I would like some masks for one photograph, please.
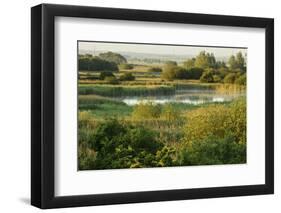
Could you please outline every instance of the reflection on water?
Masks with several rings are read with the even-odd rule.
[[[224,94],[218,93],[217,93],[213,90],[188,90],[182,91],[178,91],[175,95],[171,96],[146,97],[127,97],[119,99],[120,100],[130,106],[132,106],[141,103],[151,102],[157,104],[163,104],[172,102],[175,103],[179,103],[192,104],[196,105],[205,103],[222,102],[227,102],[231,101],[236,98],[243,96],[245,96],[245,93]]]

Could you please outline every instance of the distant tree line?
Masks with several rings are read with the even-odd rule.
[[[201,51],[196,57],[189,59],[184,62],[182,66],[179,66],[176,62],[172,61],[167,61],[164,66],[162,74],[162,78],[167,80],[182,79],[196,79],[202,82],[210,83],[214,82],[233,83],[244,85],[246,84],[246,64],[245,59],[241,52],[239,52],[235,55],[232,55],[229,59],[227,64],[222,61],[217,61],[213,53],[208,53],[205,51]]]
[[[117,53],[109,52],[104,52],[106,53],[101,53],[97,56],[95,56],[88,54],[83,55],[79,55],[79,60],[78,65],[80,72],[81,70],[90,71],[118,71],[118,65],[127,63],[127,61],[125,57]]]

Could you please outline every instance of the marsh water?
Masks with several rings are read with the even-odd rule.
[[[219,92],[215,90],[207,89],[209,90],[203,89],[205,90],[199,89],[190,89],[186,90],[177,90],[175,94],[174,95],[164,96],[132,96],[120,98],[118,99],[130,106],[132,106],[141,103],[151,102],[156,104],[175,103],[180,103],[197,105],[199,104],[221,102],[228,102],[233,100],[237,98],[245,96],[247,94],[244,92]]]

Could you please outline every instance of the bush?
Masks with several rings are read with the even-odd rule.
[[[104,80],[109,84],[118,84],[119,83],[118,79],[114,76],[108,76],[107,78],[106,76]]]
[[[125,73],[120,76],[119,80],[124,81],[134,81],[135,80],[135,76],[131,73]]]
[[[214,80],[213,76],[211,72],[204,72],[200,78],[200,81],[206,83],[210,83],[214,82]]]
[[[217,83],[221,82],[222,79],[220,75],[213,75],[213,82]]]
[[[204,71],[204,69],[195,67],[194,67],[192,68],[191,68],[187,70],[188,74],[188,78],[190,79],[194,79],[196,80],[200,79],[200,78]]]
[[[235,80],[236,85],[237,84],[242,85],[246,85],[247,81],[246,78],[246,74],[244,74],[240,76]]]
[[[162,117],[167,120],[171,122],[174,121],[175,121],[180,119],[180,115],[178,111],[173,105],[168,103],[164,105],[161,113],[161,117]]]
[[[156,105],[151,102],[142,102],[142,103],[135,105],[133,110],[132,117],[135,119],[148,119],[159,118],[161,114],[161,107],[160,105]]]
[[[226,75],[224,79],[224,83],[234,83],[236,79],[236,74],[232,73],[230,73]]]
[[[221,164],[242,163],[246,162],[246,100],[237,100],[227,106],[221,105],[213,105],[203,108],[193,110],[187,113],[187,123],[184,128],[184,137],[182,141],[182,147],[178,156],[178,163],[181,165],[202,165]]]
[[[186,79],[188,78],[188,74],[187,70],[181,67],[172,65],[165,65],[164,70],[162,73],[161,77],[167,80],[182,79]]]
[[[130,70],[134,68],[135,67],[131,64],[124,63],[126,64],[121,64],[118,66],[122,69]]]
[[[178,157],[178,161],[179,165],[204,165],[225,164],[229,164],[246,163],[246,143],[237,143],[234,137],[230,134],[222,138],[211,136],[208,137],[203,140],[195,141],[184,148],[180,152]]]
[[[109,71],[103,71],[105,72],[101,72],[99,78],[101,80],[105,80],[106,77],[115,77],[113,73]]]
[[[235,141],[238,143],[246,143],[246,100],[239,100],[235,101],[227,106],[214,104],[207,107],[201,108],[194,110],[188,112],[186,116],[187,122],[184,128],[184,135],[185,133],[184,141],[188,142],[204,140],[210,136],[214,136],[220,138],[224,138],[229,132],[235,136]]]
[[[161,75],[162,78],[168,80],[174,80],[176,77],[176,73],[175,71],[177,67],[177,65],[175,65],[172,63],[170,64],[166,64],[164,67],[164,69]]]
[[[97,126],[88,141],[88,148],[93,159],[89,158],[89,153],[82,149],[79,155],[79,169],[83,170],[92,169],[107,169],[124,168],[151,167],[158,166],[157,160],[161,160],[163,156],[159,156],[163,146],[163,144],[156,141],[156,137],[155,133],[143,127],[137,127],[124,124],[116,120],[108,120]]]

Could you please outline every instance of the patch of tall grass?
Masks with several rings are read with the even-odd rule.
[[[165,85],[159,86],[123,86],[103,85],[82,85],[84,86],[79,86],[79,95],[86,95],[93,94],[101,96],[110,97],[116,97],[137,96],[152,96],[167,95],[171,95],[175,94],[175,88],[172,86],[163,86]]]

